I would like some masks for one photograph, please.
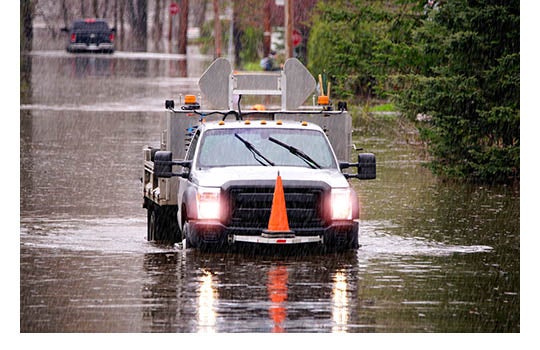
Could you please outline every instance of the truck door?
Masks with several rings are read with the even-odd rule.
[[[188,188],[190,184],[190,176],[185,177],[179,177],[179,183],[178,202],[179,210],[178,215],[179,215],[178,219],[180,226],[182,223],[182,217],[181,219],[182,211],[182,207],[183,195]],[[193,161],[198,142],[200,135],[200,130],[197,130],[191,140],[186,155],[185,160]],[[184,168],[181,172],[187,171],[191,171],[186,168]]]

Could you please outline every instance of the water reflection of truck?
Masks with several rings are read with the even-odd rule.
[[[371,332],[377,331],[377,324],[370,311],[363,308],[362,292],[359,277],[358,258],[354,250],[341,253],[338,259],[326,259],[321,266],[321,254],[305,255],[296,258],[283,254],[262,259],[244,254],[217,254],[215,259],[208,259],[207,254],[182,254],[178,252],[144,254],[143,267],[147,275],[141,288],[143,300],[143,320],[140,332],[197,332],[201,333],[264,332],[356,332],[360,329]]]
[[[144,150],[143,207],[147,209],[147,237],[148,241],[183,242],[186,247],[224,247],[243,244],[272,245],[294,245],[312,244],[329,248],[358,248],[358,229],[359,209],[357,195],[348,182],[347,178],[372,179],[376,176],[375,155],[368,153],[359,153],[357,163],[348,163],[352,145],[351,118],[341,103],[335,111],[329,106],[327,96],[320,97],[321,104],[309,109],[300,106],[315,90],[315,80],[297,59],[289,59],[280,73],[236,73],[226,59],[217,59],[198,81],[206,102],[216,109],[202,111],[194,95],[186,96],[183,106],[175,110],[174,101],[166,101],[167,112],[161,117],[161,140],[159,148],[146,146]],[[281,97],[281,108],[274,110],[242,110],[241,100],[244,95],[273,95]],[[348,167],[356,167],[359,171],[355,175],[341,172]]]

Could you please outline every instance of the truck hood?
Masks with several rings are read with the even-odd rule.
[[[299,181],[306,182],[306,186],[310,181],[317,182],[324,182],[333,188],[342,188],[349,187],[348,181],[344,177],[341,172],[336,169],[314,169],[302,167],[282,167],[260,166],[243,166],[241,167],[223,167],[192,171],[192,181],[200,186],[209,187],[220,187],[224,184],[231,181],[274,181],[277,177],[278,171],[284,183],[288,181]]]

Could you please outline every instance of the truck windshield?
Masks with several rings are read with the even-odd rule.
[[[206,131],[201,141],[196,167],[202,168],[232,166],[259,166],[266,165],[285,166],[308,167],[314,168],[314,166],[288,149],[272,141],[276,139],[301,151],[316,163],[317,167],[326,168],[335,168],[336,164],[331,148],[321,131],[313,130],[255,128],[247,129],[216,129]],[[249,148],[242,140],[249,142]],[[261,155],[260,157],[254,152],[253,148]],[[261,162],[261,156],[267,159]]]

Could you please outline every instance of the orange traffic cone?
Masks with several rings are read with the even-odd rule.
[[[286,206],[283,186],[281,177],[278,171],[274,192],[272,205],[268,228],[264,233],[273,235],[278,234],[291,234],[292,232],[289,227]]]

